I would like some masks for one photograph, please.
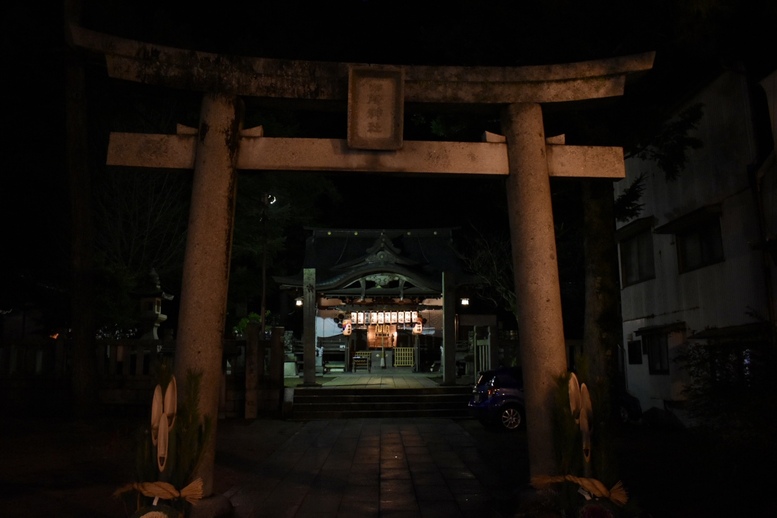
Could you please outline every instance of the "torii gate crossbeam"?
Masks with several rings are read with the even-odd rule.
[[[109,164],[145,167],[194,167],[194,188],[187,244],[178,342],[185,350],[174,366],[178,378],[191,369],[205,372],[199,412],[215,421],[218,414],[218,381],[220,374],[221,335],[227,286],[236,169],[303,169],[508,175],[507,189],[521,343],[521,356],[526,383],[527,421],[531,475],[555,474],[552,422],[554,380],[567,372],[549,180],[550,176],[623,177],[623,152],[616,148],[567,147],[545,141],[541,104],[622,96],[627,78],[651,69],[654,53],[569,64],[527,67],[403,67],[405,102],[490,104],[501,107],[505,143],[405,143],[405,148],[392,151],[353,151],[341,141],[324,139],[271,139],[252,132],[240,132],[239,95],[303,101],[345,101],[348,97],[348,73],[352,64],[278,60],[227,56],[160,46],[107,36],[71,25],[71,38],[75,45],[105,55],[110,77],[143,83],[204,92],[202,116],[197,134],[139,136],[114,134],[111,139]],[[205,496],[212,494],[214,436],[197,474],[203,478]],[[454,362],[444,360],[444,379],[455,377]],[[301,157],[314,149],[320,158]],[[212,300],[205,308],[201,300]]]
[[[504,142],[439,142],[405,141],[401,151],[377,154],[371,151],[350,149],[345,139],[279,138],[256,136],[257,131],[247,130],[241,133],[236,167],[243,170],[304,171],[366,171],[384,173],[427,173],[505,176],[509,175],[507,146]],[[197,143],[196,129],[179,128],[179,133],[174,135],[139,134],[114,132],[110,136],[107,165],[146,167],[152,163],[159,168],[193,169]],[[594,177],[619,179],[625,176],[623,152],[620,147],[571,146],[555,144],[546,144],[548,174],[553,177]]]

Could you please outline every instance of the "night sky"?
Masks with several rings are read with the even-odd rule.
[[[656,68],[625,94],[636,103],[654,103],[664,108],[686,91],[727,67],[743,65],[753,76],[764,75],[777,66],[774,50],[774,29],[777,25],[777,2],[762,0],[710,2],[625,2],[621,1],[574,2],[456,1],[436,2],[368,1],[302,2],[298,1],[200,4],[185,2],[96,0],[84,2],[83,26],[133,39],[207,51],[279,58],[397,64],[520,66],[594,59],[657,50]],[[2,8],[4,122],[0,201],[6,237],[2,246],[2,294],[7,296],[10,278],[21,273],[50,283],[67,284],[69,255],[69,189],[65,167],[64,70],[70,53],[64,39],[62,6],[43,8],[33,2],[6,2]],[[354,178],[340,175],[336,179],[345,195],[342,205],[331,208],[345,224],[392,227],[461,226],[501,207],[488,201],[498,185],[465,178],[443,181],[437,178],[409,177],[392,180],[385,209],[364,203],[359,194],[366,190],[376,192],[388,185],[387,179]],[[103,72],[98,60],[87,60],[87,72],[92,88],[100,88]],[[484,120],[478,128],[498,131],[498,120]],[[99,152],[92,157],[95,167],[102,167]],[[97,145],[106,136],[89,135]],[[413,210],[394,213],[405,206]]]

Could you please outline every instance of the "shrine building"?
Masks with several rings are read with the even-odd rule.
[[[302,271],[293,276],[273,278],[299,307],[314,301],[308,313],[315,313],[315,320],[306,317],[303,322],[303,335],[314,321],[317,356],[321,357],[316,369],[350,371],[388,368],[416,372],[429,371],[441,367],[443,342],[457,348],[456,360],[459,370],[488,367],[497,360],[498,350],[496,346],[497,318],[494,314],[487,315],[462,312],[479,280],[469,271],[454,246],[454,228],[402,229],[314,229],[307,239]],[[314,283],[306,282],[305,272],[316,274]],[[312,296],[305,297],[306,285],[315,286]],[[449,333],[455,340],[442,340]]]

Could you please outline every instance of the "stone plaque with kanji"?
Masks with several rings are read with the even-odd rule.
[[[386,67],[353,66],[349,71],[347,142],[349,147],[356,149],[379,150],[396,150],[402,148],[403,118],[403,86],[404,76],[402,68]]]

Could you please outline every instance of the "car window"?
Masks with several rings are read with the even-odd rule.
[[[486,372],[481,372],[479,377],[476,383],[477,386],[481,386],[486,384],[490,382],[494,376],[495,373],[492,371],[484,371]]]

